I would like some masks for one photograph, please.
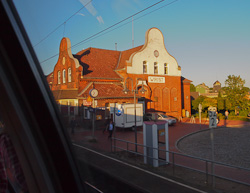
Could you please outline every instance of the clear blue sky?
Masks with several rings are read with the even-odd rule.
[[[165,45],[169,53],[176,58],[178,63],[182,68],[182,75],[187,78],[193,81],[193,84],[197,85],[203,82],[211,87],[213,83],[218,79],[223,85],[228,75],[239,75],[246,80],[245,86],[250,86],[250,0],[166,0],[134,17],[134,45],[137,46],[144,44],[145,38],[145,32],[152,27],[158,27],[162,32],[165,39]],[[71,16],[84,6],[89,0],[21,0],[14,0],[16,6],[32,43],[36,52],[40,62],[58,54],[60,41],[63,36],[70,38],[72,46],[143,9],[160,1],[158,0],[94,0],[85,8],[72,17]],[[132,29],[131,18],[100,36],[77,46],[72,49],[72,54],[76,53],[85,48],[92,47],[107,49],[115,49],[115,43],[117,43],[118,50],[124,50],[132,48]],[[58,56],[40,64],[46,75],[53,71],[54,66],[57,62]],[[54,30],[56,31],[50,35],[43,41],[39,45],[35,45],[42,40]],[[67,21],[70,16],[72,18]]]

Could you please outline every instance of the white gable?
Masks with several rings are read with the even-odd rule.
[[[143,74],[156,75],[164,75],[177,76],[181,76],[181,71],[179,67],[175,58],[168,53],[165,47],[164,43],[164,39],[163,35],[159,29],[155,28],[150,28],[146,33],[146,38],[145,43],[142,49],[139,51],[131,55],[130,60],[129,58],[127,69],[127,73],[134,74]],[[145,73],[143,70],[143,63],[146,63],[147,67],[147,69]],[[167,66],[167,74],[164,66],[164,65]],[[156,66],[158,67],[157,72],[156,74],[155,67]]]

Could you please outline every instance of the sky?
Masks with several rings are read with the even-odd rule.
[[[49,0],[14,0],[15,4],[29,37],[45,75],[51,73],[58,59],[59,48],[60,42],[63,37],[67,37],[71,40],[72,51],[73,55],[85,48],[91,47],[114,50],[117,43],[117,50],[121,51],[129,49],[133,47],[132,37],[134,37],[134,47],[145,44],[145,34],[148,29],[155,27],[161,30],[164,36],[165,46],[168,51],[177,61],[182,70],[182,76],[193,81],[194,86],[204,82],[207,86],[211,87],[216,80],[220,81],[224,87],[225,81],[229,75],[234,75],[239,76],[246,81],[245,86],[250,87],[250,0],[148,0]],[[133,26],[132,23],[132,14],[133,16]]]

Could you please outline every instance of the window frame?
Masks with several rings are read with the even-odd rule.
[[[0,88],[1,92],[0,99],[0,111],[15,149],[25,176],[29,192],[60,192],[64,193],[73,192],[84,192],[84,188],[81,177],[77,168],[76,163],[72,149],[72,145],[67,136],[67,133],[62,123],[59,112],[38,60],[17,12],[14,3],[10,0],[4,0],[0,2],[0,25],[5,27],[0,30]],[[17,65],[15,55],[19,56]]]

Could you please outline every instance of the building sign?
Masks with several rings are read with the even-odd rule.
[[[86,106],[91,106],[92,104],[92,102],[87,100],[83,100],[83,105]]]
[[[165,83],[165,77],[158,77],[152,76],[148,76],[148,82],[153,83]]]

